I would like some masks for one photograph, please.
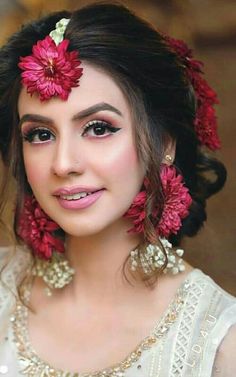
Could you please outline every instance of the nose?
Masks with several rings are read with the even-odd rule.
[[[80,149],[78,145],[76,145],[75,140],[67,139],[62,139],[57,142],[54,151],[53,159],[52,164],[52,170],[53,174],[58,176],[63,177],[74,174],[75,175],[79,174],[79,175],[83,173],[84,169],[84,163],[82,159],[82,153],[80,153]]]

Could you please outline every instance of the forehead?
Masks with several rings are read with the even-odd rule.
[[[111,76],[100,68],[92,65],[86,62],[82,62],[83,74],[80,80],[80,85],[72,90],[66,102],[56,97],[44,102],[40,101],[37,94],[31,95],[27,93],[26,89],[24,87],[21,91],[18,102],[18,109],[19,115],[21,118],[24,114],[31,113],[35,113],[55,118],[60,115],[71,115],[75,112],[85,109],[98,103],[105,102],[117,108],[123,114],[125,118],[131,118],[129,104],[118,85],[116,83]]]

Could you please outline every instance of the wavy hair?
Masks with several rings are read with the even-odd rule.
[[[150,183],[147,195],[145,227],[144,232],[144,245],[148,240],[156,237],[155,228],[160,219],[164,204],[164,199],[160,176],[160,168],[168,142],[173,139],[176,144],[176,154],[174,164],[183,177],[193,199],[189,214],[183,221],[182,226],[177,234],[169,238],[174,245],[179,245],[183,236],[194,236],[202,226],[206,218],[206,200],[222,188],[226,178],[226,171],[223,164],[205,152],[199,142],[193,125],[196,111],[196,100],[192,86],[186,76],[185,69],[174,52],[168,46],[163,36],[145,21],[141,19],[125,7],[116,3],[96,3],[71,13],[66,11],[57,12],[25,25],[18,33],[14,34],[0,51],[0,148],[5,167],[0,199],[0,211],[2,211],[7,197],[9,177],[14,176],[17,187],[16,219],[25,193],[31,191],[26,178],[22,154],[22,143],[18,128],[17,100],[21,89],[20,72],[18,67],[19,57],[31,54],[32,47],[38,40],[42,40],[55,28],[55,24],[63,17],[71,18],[64,37],[70,41],[69,50],[79,50],[80,59],[102,68],[106,72],[110,74],[122,91],[130,105],[134,123],[137,151],[141,162],[145,165],[148,179]],[[152,210],[157,205],[160,210],[156,219],[152,215]],[[214,173],[214,181],[209,177]]]

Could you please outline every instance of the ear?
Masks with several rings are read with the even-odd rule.
[[[169,139],[166,146],[164,153],[164,157],[163,158],[162,163],[169,165],[172,165],[174,161],[175,157],[176,149],[176,140],[172,139]]]

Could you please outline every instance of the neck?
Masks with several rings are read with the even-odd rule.
[[[99,296],[104,293],[113,295],[115,290],[117,296],[119,291],[123,292],[132,288],[124,278],[123,271],[123,265],[132,250],[134,250],[142,240],[142,236],[135,234],[126,233],[131,224],[122,227],[118,224],[114,224],[107,229],[97,234],[81,237],[68,236],[66,240],[66,256],[70,264],[75,269],[75,274],[71,288],[73,293],[81,293],[81,289],[89,295]],[[130,270],[126,270],[128,275]]]

